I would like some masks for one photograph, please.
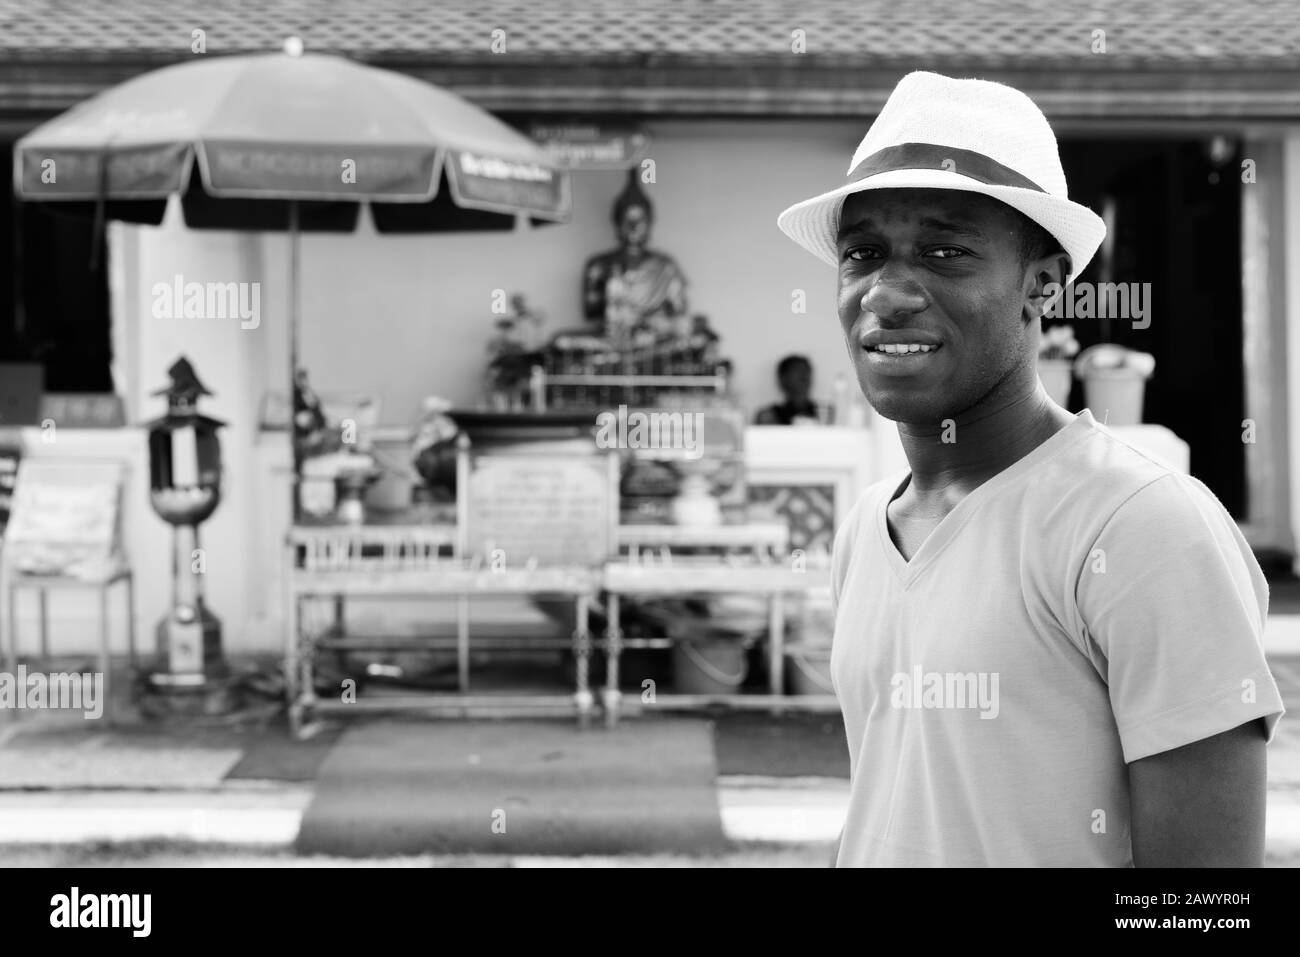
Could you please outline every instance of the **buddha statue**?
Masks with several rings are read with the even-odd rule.
[[[584,314],[588,322],[601,324],[595,332],[618,344],[648,333],[653,339],[686,337],[690,329],[685,290],[686,281],[675,261],[664,253],[649,248],[650,231],[653,224],[653,206],[638,182],[638,169],[632,168],[627,184],[614,203],[613,219],[618,239],[618,248],[592,256],[585,265],[583,277]]]

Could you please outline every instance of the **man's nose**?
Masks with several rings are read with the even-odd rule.
[[[928,304],[928,298],[922,287],[902,270],[888,264],[876,273],[871,286],[861,299],[861,311],[876,316],[879,321],[888,322],[904,319],[925,309]]]

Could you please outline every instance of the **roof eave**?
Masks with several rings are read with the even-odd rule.
[[[561,115],[612,114],[651,116],[746,116],[825,117],[869,116],[877,112],[900,75],[921,68],[1006,81],[1030,94],[1054,122],[1092,124],[1103,121],[1120,123],[1152,120],[1270,122],[1300,122],[1300,59],[1267,64],[1109,61],[1103,69],[1089,61],[1067,62],[1000,61],[994,58],[911,60],[767,57],[721,58],[633,55],[564,60],[513,55],[509,59],[402,55],[358,55],[361,60],[419,77],[445,87],[494,112]],[[172,51],[90,56],[79,53],[6,58],[0,65],[0,115],[38,119],[65,109],[130,77],[183,59]]]

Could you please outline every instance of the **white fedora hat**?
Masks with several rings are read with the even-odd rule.
[[[830,265],[838,265],[836,242],[844,197],[863,190],[894,188],[937,188],[981,193],[1005,203],[1032,219],[1058,240],[1071,259],[1072,270],[1065,284],[1077,277],[1091,260],[1107,232],[1103,219],[1087,207],[1069,200],[1055,136],[1043,113],[1026,94],[1003,84],[974,79],[955,79],[928,72],[914,72],[901,79],[854,154],[845,185],[791,206],[778,216],[778,225],[788,236]]]

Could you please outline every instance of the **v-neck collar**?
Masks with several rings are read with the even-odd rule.
[[[909,561],[905,560],[890,536],[887,520],[888,505],[902,493],[912,476],[910,468],[898,473],[897,481],[891,482],[889,494],[880,496],[876,509],[876,526],[880,542],[892,570],[905,590],[918,576],[946,547],[985,500],[1007,486],[1030,469],[1054,455],[1088,432],[1098,427],[1090,411],[1085,409],[1075,415],[1074,421],[1064,426],[1027,454],[977,487],[958,502],[925,539]]]

